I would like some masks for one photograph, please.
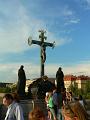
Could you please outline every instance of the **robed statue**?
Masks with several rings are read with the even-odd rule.
[[[61,89],[64,89],[64,75],[61,67],[60,66],[57,72],[56,71],[56,76],[57,88],[58,91],[61,91]]]
[[[22,65],[21,65],[19,70],[18,71],[18,79],[17,90],[17,94],[18,92],[19,96],[24,97],[25,95],[25,91],[26,81],[26,77],[24,69],[23,70],[24,66]]]

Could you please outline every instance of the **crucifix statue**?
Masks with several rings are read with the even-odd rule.
[[[47,39],[46,35],[45,37],[44,34],[47,32],[43,30],[39,30],[40,34],[39,37],[40,41],[34,40],[33,41],[31,37],[28,38],[28,44],[31,45],[32,44],[36,44],[40,46],[40,51],[41,49],[40,53],[41,61],[41,77],[44,76],[44,64],[46,60],[46,47],[49,47],[47,46],[54,48],[54,43],[56,42],[52,43],[46,42],[43,41]]]

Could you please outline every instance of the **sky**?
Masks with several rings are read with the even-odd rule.
[[[22,64],[24,67],[27,79],[32,79],[38,77],[40,77],[40,46],[34,44],[30,45],[28,45],[28,39],[30,36],[34,40],[40,41],[39,36],[40,32],[37,31],[41,30],[45,30],[46,31],[45,36],[47,36],[47,40],[44,41],[52,43],[55,41],[55,46],[53,50],[50,46],[46,48],[46,55],[45,70],[45,74],[49,77],[55,77],[57,71],[59,67],[61,67],[65,75],[67,74],[80,75],[86,75],[90,76],[90,0],[0,0],[0,82],[16,82],[18,79],[18,70]]]

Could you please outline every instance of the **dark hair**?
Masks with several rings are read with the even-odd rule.
[[[12,94],[14,101],[19,102],[20,102],[20,96],[16,93],[12,93]]]
[[[82,95],[79,95],[79,100],[83,100],[83,99]]]
[[[4,98],[13,100],[13,96],[12,95],[8,93],[9,94],[6,94],[2,97]]]
[[[72,92],[71,91],[69,92],[72,97]]]

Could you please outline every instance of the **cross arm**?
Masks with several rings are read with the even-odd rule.
[[[55,44],[55,42],[51,43],[48,42],[44,42],[44,46],[49,47],[47,46],[52,47],[54,48]]]
[[[41,41],[32,40],[28,39],[28,44],[30,45],[34,44],[41,45]]]

